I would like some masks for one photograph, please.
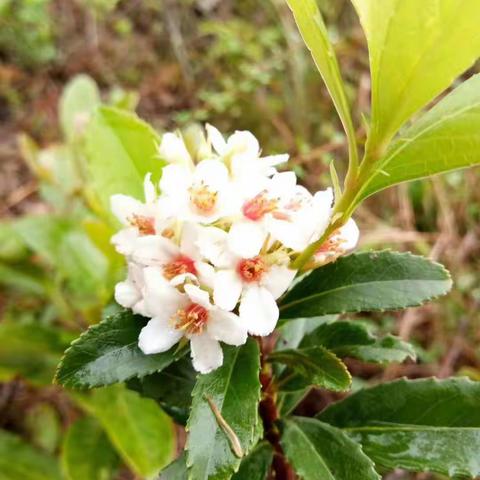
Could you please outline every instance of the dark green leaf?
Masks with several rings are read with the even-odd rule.
[[[146,376],[142,378],[135,378],[129,381],[128,387],[137,391],[143,396],[152,398],[159,402],[163,409],[178,423],[185,425],[188,418],[191,401],[191,395],[196,379],[196,373],[189,358],[184,357],[166,368],[163,371]]]
[[[239,467],[240,459],[233,449],[235,440],[228,436],[208,402],[210,400],[238,439],[244,454],[248,453],[256,440],[257,423],[259,423],[258,406],[260,395],[259,370],[260,370],[259,349],[255,340],[249,339],[246,344],[240,347],[224,347],[224,365],[208,375],[199,375],[193,394],[191,411],[187,426],[189,434],[187,444],[187,461],[191,477],[197,480],[219,480],[228,479]]]
[[[275,348],[276,350],[280,350],[292,348],[296,348],[305,336],[309,334],[321,325],[330,323],[337,317],[334,315],[326,315],[326,316],[306,318],[299,318],[286,323],[277,328],[277,331],[279,335]]]
[[[381,339],[377,339],[371,335],[365,325],[359,322],[351,321],[340,321],[322,325],[303,339],[301,347],[309,347],[318,345],[322,345],[341,357],[353,357],[367,362],[378,363],[401,362],[408,358],[415,360],[416,356],[414,349],[411,345],[394,336],[388,335]]]
[[[380,480],[380,476],[376,473],[373,462],[362,452],[360,445],[352,440],[339,429],[310,418],[295,417],[284,422],[284,429],[281,441],[287,457],[300,477],[305,480]]]
[[[444,267],[425,258],[405,253],[382,251],[354,254],[341,258],[334,262],[315,270],[294,286],[281,302],[280,309],[281,318],[286,319],[315,316],[336,313],[398,309],[418,305],[448,292],[452,284],[450,277]]]
[[[351,377],[344,363],[330,351],[321,346],[316,346],[297,350],[291,349],[274,352],[268,356],[269,361],[287,364],[290,368],[283,375],[282,386],[282,390],[289,391],[293,391],[300,390],[310,385],[337,391],[345,391],[349,389],[351,384]]]
[[[266,480],[273,458],[273,450],[271,445],[266,442],[260,442],[242,462],[238,472],[233,475],[232,480]]]
[[[175,450],[175,436],[173,423],[170,419],[153,400],[144,398],[120,385],[96,389],[89,395],[74,395],[78,402],[84,409],[98,420],[106,432],[111,442],[127,464],[142,478],[154,475],[172,460]]]
[[[176,346],[167,352],[153,355],[145,355],[138,347],[138,337],[143,326],[147,323],[147,319],[133,314],[129,311],[122,311],[91,327],[76,340],[72,344],[66,352],[57,370],[56,381],[65,386],[76,388],[88,388],[121,382],[133,377],[141,377],[163,369],[182,356],[182,352],[177,352]]]
[[[92,417],[86,417],[78,420],[72,425],[67,432],[64,443],[62,453],[62,462],[64,473],[68,480],[110,480],[118,464],[118,458],[110,443],[108,438],[98,423]]]
[[[160,140],[156,132],[147,124],[138,118],[135,114],[122,110],[106,107],[101,107],[94,116],[87,129],[86,137],[87,141],[87,149],[92,188],[99,199],[104,211],[110,212],[110,198],[112,194],[125,194],[143,200],[143,183],[146,173],[152,173],[154,183],[160,179],[163,163],[158,157],[157,146]]]
[[[0,480],[61,480],[60,470],[56,459],[40,452],[29,445],[16,435],[12,434],[0,429]]]
[[[344,429],[354,438],[362,443],[365,453],[378,463],[389,468],[397,467],[420,471],[429,470],[450,476],[461,475],[476,477],[480,473],[480,383],[461,378],[445,380],[427,379],[409,381],[403,379],[360,391],[326,409],[319,415],[319,419]]]

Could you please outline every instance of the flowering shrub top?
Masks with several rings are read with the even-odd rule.
[[[333,201],[332,189],[311,194],[299,184],[293,171],[278,172],[276,167],[288,160],[288,155],[262,156],[258,141],[249,131],[237,131],[225,141],[219,130],[207,124],[207,134],[192,156],[181,135],[170,133],[164,134],[158,154],[170,163],[163,170],[158,193],[148,174],[144,182],[145,199],[144,203],[123,194],[112,195],[111,203],[113,212],[125,227],[111,239],[117,251],[125,256],[128,263],[128,277],[116,285],[115,298],[119,304],[151,319],[140,333],[139,346],[146,355],[167,351],[178,342],[190,341],[193,364],[198,372],[207,373],[222,365],[223,355],[219,341],[238,346],[245,343],[248,334],[259,336],[269,335],[278,323],[279,311],[276,301],[290,286],[297,272],[291,266],[291,261],[310,244],[320,238],[330,221]],[[356,246],[359,233],[354,221],[350,220],[321,246],[309,263],[310,267],[327,263]]]

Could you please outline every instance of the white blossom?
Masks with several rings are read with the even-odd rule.
[[[247,331],[237,315],[219,308],[211,303],[207,292],[192,284],[184,284],[184,293],[179,291],[169,283],[165,281],[162,270],[155,267],[147,267],[144,272],[145,282],[145,301],[146,307],[152,318],[142,330],[139,337],[139,347],[146,354],[158,353],[167,351],[183,337],[189,338],[190,342],[191,352],[194,368],[201,373],[207,373],[220,366],[223,361],[223,354],[219,341],[232,345],[240,345],[246,342],[247,336]]]
[[[126,257],[128,268],[127,278],[115,286],[115,299],[119,304],[149,319],[139,337],[139,347],[146,355],[167,351],[180,341],[189,343],[194,369],[205,374],[220,366],[223,361],[221,342],[232,345],[244,344],[248,335],[267,336],[276,328],[279,317],[277,301],[291,285],[297,272],[291,268],[292,261],[312,243],[319,240],[332,220],[333,192],[329,189],[312,194],[298,184],[295,172],[278,172],[276,167],[288,159],[288,155],[262,156],[258,140],[249,131],[237,131],[226,139],[212,125],[206,125],[207,137],[197,128],[189,132],[164,134],[159,147],[159,158],[168,164],[163,169],[158,191],[147,174],[144,184],[145,202],[120,194],[111,197],[112,211],[124,227],[111,239],[117,251]],[[350,220],[323,243],[307,264],[312,268],[335,260],[355,247],[360,234],[354,220]]]

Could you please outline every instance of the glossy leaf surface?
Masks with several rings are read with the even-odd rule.
[[[380,476],[375,471],[373,462],[362,452],[359,444],[355,442],[339,429],[323,423],[315,419],[300,417],[293,417],[292,419],[284,421],[284,429],[281,442],[288,459],[293,466],[297,474],[304,480],[380,480]]]
[[[129,311],[122,311],[91,327],[76,340],[72,344],[66,352],[57,370],[56,381],[65,386],[76,388],[87,388],[106,385],[124,381],[133,377],[141,377],[154,372],[162,370],[182,355],[175,346],[167,352],[153,355],[145,355],[138,347],[138,337],[141,330],[148,320],[138,315],[134,315]]]
[[[280,306],[280,316],[284,319],[303,317],[310,317],[338,313],[398,309],[418,305],[448,292],[452,284],[450,277],[444,267],[425,258],[409,254],[385,251],[354,254],[340,258],[335,262],[315,270],[294,286],[283,299]]]
[[[366,454],[379,464],[391,468],[399,467],[417,471],[432,471],[453,477],[457,475],[475,477],[480,473],[480,396],[480,383],[463,378],[445,380],[427,379],[410,381],[406,380],[399,380],[360,391],[328,408],[318,416],[319,419],[341,428],[355,439],[361,443]]]
[[[249,339],[246,344],[240,347],[224,347],[224,363],[220,368],[208,374],[199,376],[192,394],[193,398],[190,416],[187,425],[188,436],[187,447],[187,462],[191,478],[198,480],[219,480],[228,479],[239,467],[241,458],[234,451],[235,439],[228,435],[209,404],[208,398],[234,434],[242,449],[244,455],[248,453],[256,440],[257,425],[259,421],[258,408],[260,397],[259,368],[260,369],[258,344],[253,339]]]
[[[284,350],[273,353],[268,357],[269,361],[283,363],[288,365],[289,369],[285,372],[280,380],[281,384],[281,389],[287,391],[294,391],[301,390],[311,385],[335,391],[344,391],[348,390],[351,384],[351,377],[344,363],[330,351],[323,347],[319,346],[305,348]]]

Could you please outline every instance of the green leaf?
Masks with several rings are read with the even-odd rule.
[[[161,473],[158,480],[188,480],[188,472],[186,462],[186,455],[184,451],[177,459],[166,467]]]
[[[355,131],[350,114],[350,110],[334,49],[329,40],[327,30],[322,17],[315,0],[286,0],[293,14],[299,30],[306,45],[309,50],[331,96],[341,120],[348,138],[350,155],[356,159],[357,155],[356,138]]]
[[[442,380],[428,379],[410,381],[403,379],[360,391],[328,408],[317,417],[321,420],[344,429],[354,438],[361,442],[365,453],[377,463],[389,468],[399,467],[417,471],[432,471],[452,477],[458,475],[475,477],[480,473],[480,383],[463,378]]]
[[[19,323],[1,322],[0,327],[0,363],[2,372],[0,378],[7,380],[15,376],[19,375],[36,384],[43,385],[51,384],[55,369],[68,342],[60,330],[45,326],[38,323]]]
[[[412,345],[404,341],[397,337],[390,335],[385,336],[374,343],[370,345],[354,345],[333,350],[341,357],[346,356],[356,358],[363,361],[372,363],[385,364],[396,362],[402,362],[409,358],[416,361],[416,353]]]
[[[266,480],[273,458],[273,450],[271,445],[265,441],[258,444],[242,462],[238,472],[233,475],[232,480]]]
[[[322,325],[304,338],[300,347],[309,347],[321,345],[327,348],[340,357],[350,357],[357,358],[363,361],[382,364],[393,362],[401,362],[408,358],[415,360],[416,356],[415,352],[412,346],[398,338],[391,335],[378,339],[371,335],[365,325],[354,321],[340,321]]]
[[[391,146],[381,161],[377,165],[373,174],[364,184],[357,198],[356,203],[374,193],[395,184],[453,170],[480,164],[480,75],[475,75],[458,87],[451,93],[404,131]]]
[[[416,306],[448,292],[452,284],[449,274],[444,267],[425,258],[409,254],[386,251],[352,254],[315,270],[300,281],[285,295],[280,306],[280,316],[284,319],[303,317],[313,317],[327,314],[394,309]]]
[[[162,407],[175,421],[184,425],[186,424],[192,399],[191,396],[196,380],[196,373],[192,366],[190,358],[183,357],[160,372],[149,375],[142,378],[135,378],[129,381],[128,387],[139,392],[143,396],[154,399],[159,402]]]
[[[0,261],[11,262],[17,262],[27,257],[28,251],[20,235],[15,231],[14,226],[15,222],[9,221],[0,221]]]
[[[87,151],[92,188],[99,199],[104,211],[110,212],[110,195],[119,193],[132,196],[143,201],[143,183],[146,173],[152,173],[152,181],[157,182],[161,175],[161,170],[164,164],[157,156],[157,145],[160,139],[156,132],[147,124],[138,118],[135,114],[122,110],[105,107],[100,107],[88,126],[86,135],[87,145]]]
[[[285,454],[299,476],[305,480],[380,480],[380,477],[375,470],[373,462],[362,452],[360,445],[352,440],[340,430],[315,419],[299,417],[295,417],[290,420],[283,421],[284,429],[281,441]]]
[[[268,356],[268,360],[274,362],[280,362],[286,364],[291,368],[285,372],[280,381],[282,384],[281,389],[287,391],[295,391],[300,390],[310,385],[335,391],[345,391],[349,389],[351,384],[351,377],[346,367],[342,361],[331,352],[321,346],[309,347],[311,348],[285,350],[274,352]]]
[[[275,346],[275,350],[281,350],[291,348],[296,348],[301,342],[304,337],[309,334],[321,325],[331,322],[337,317],[334,315],[326,315],[326,316],[306,318],[299,318],[285,323],[276,329],[279,335]]]
[[[111,442],[127,464],[141,477],[149,477],[157,473],[172,460],[175,450],[175,437],[173,424],[170,419],[153,400],[142,398],[136,393],[126,389],[119,385],[94,390],[91,395],[76,395],[76,399],[83,408],[98,420],[106,432]]]
[[[187,464],[190,470],[190,477],[196,480],[218,480],[229,479],[234,471],[238,469],[240,462],[239,456],[234,453],[234,445],[237,439],[244,454],[248,453],[256,440],[256,432],[259,421],[258,408],[260,393],[259,372],[260,368],[259,349],[255,340],[249,339],[246,344],[240,347],[224,347],[224,363],[220,368],[206,375],[199,375],[197,382],[192,394],[193,398],[191,411],[187,426],[187,430],[189,434],[186,448],[187,452]],[[222,420],[213,412],[209,399],[236,437],[228,436],[221,424]]]
[[[116,454],[112,447],[108,438],[96,420],[90,417],[86,417],[78,420],[72,424],[66,434],[62,452],[62,463],[66,478],[69,480],[110,480],[118,464],[118,459]]]
[[[66,352],[58,368],[55,379],[57,383],[74,388],[87,388],[112,384],[125,381],[133,377],[141,377],[162,370],[184,354],[184,350],[179,352],[176,346],[167,352],[151,355],[146,355],[138,348],[138,337],[141,330],[146,324],[148,320],[129,311],[124,310],[91,327],[72,343]]]
[[[40,452],[29,445],[16,435],[12,434],[0,429],[0,480],[61,480],[61,475],[56,459]]]
[[[368,42],[372,83],[372,121],[369,142],[376,147],[385,144],[411,116],[449,86],[456,77],[469,68],[480,54],[480,34],[477,21],[480,16],[480,3],[476,0],[373,0],[352,0],[359,15]]]
[[[67,85],[63,91],[59,106],[60,114],[60,121],[65,137],[70,141],[78,137],[83,130],[91,115],[100,103],[100,93],[96,84],[92,78],[86,75],[82,74],[73,78]]]

